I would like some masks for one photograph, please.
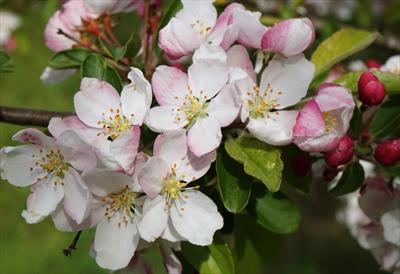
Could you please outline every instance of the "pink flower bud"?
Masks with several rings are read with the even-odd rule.
[[[362,73],[358,81],[358,90],[360,90],[364,88],[369,82],[374,81],[379,81],[379,79],[372,73],[368,71],[363,73]]]
[[[339,166],[347,163],[352,159],[354,146],[353,141],[349,135],[345,135],[345,136],[341,138],[337,147],[333,150],[326,153],[325,154],[325,161],[327,165],[333,168],[335,168]]]
[[[400,139],[396,139],[398,140],[389,140],[382,143],[377,146],[375,150],[375,154],[374,155],[376,160],[383,165],[387,166],[391,166],[396,164],[396,163],[400,161]]]
[[[379,105],[384,99],[386,94],[384,85],[381,82],[377,81],[370,81],[370,82],[363,87],[363,88],[359,89],[359,97],[362,102],[366,105],[370,106]]]
[[[300,154],[298,155],[297,155],[291,159],[290,164],[292,168],[295,175],[299,177],[304,177],[307,175],[311,168],[311,160],[309,156],[309,154]]]
[[[366,65],[369,69],[374,68],[379,69],[382,65],[383,64],[379,61],[375,59],[369,59],[366,61]]]

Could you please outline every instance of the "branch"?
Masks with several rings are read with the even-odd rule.
[[[26,125],[39,126],[47,127],[51,118],[56,117],[64,117],[74,115],[74,112],[59,112],[40,110],[21,108],[8,107],[0,106],[0,122],[22,125]]]
[[[76,246],[82,232],[83,231],[78,231],[72,242],[69,246],[68,248],[64,249],[63,250],[64,255],[67,256],[71,256],[74,249],[75,250],[76,250]]]

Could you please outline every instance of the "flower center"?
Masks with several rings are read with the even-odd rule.
[[[123,224],[127,225],[128,221],[132,220],[135,214],[135,206],[134,204],[136,199],[139,195],[138,193],[130,190],[128,186],[118,192],[110,193],[101,200],[108,205],[105,210],[105,216],[109,221],[116,213],[120,213],[122,216],[122,220],[118,224],[119,228]]]
[[[106,113],[102,113],[103,119],[96,124],[100,125],[106,131],[105,134],[111,137],[112,140],[114,140],[132,127],[129,120],[123,115],[121,114],[119,109],[114,110],[110,108],[110,113],[111,113],[107,118],[105,114]],[[101,133],[97,134],[100,135]]]
[[[178,113],[175,117],[175,122],[179,123],[182,119],[181,115],[184,115],[184,117],[189,123],[189,127],[194,124],[197,118],[203,118],[207,116],[207,114],[205,110],[207,106],[206,100],[208,99],[207,96],[204,96],[204,101],[203,101],[196,97],[192,95],[192,93],[190,87],[188,87],[189,93],[185,97],[181,106],[176,109]],[[204,92],[200,92],[201,95]],[[172,110],[175,111],[175,109]]]
[[[395,68],[391,68],[390,71],[392,73],[398,75],[400,75],[400,67],[393,67]]]
[[[204,23],[199,20],[197,20],[190,24],[190,25],[193,29],[197,31],[200,35],[204,35],[208,34],[211,30],[212,28],[210,26],[206,26]]]
[[[68,171],[69,167],[69,165],[64,159],[64,158],[59,149],[52,149],[48,151],[46,151],[40,150],[41,154],[41,161],[36,162],[35,165],[38,166],[44,170],[49,174],[55,174],[57,177],[62,178],[64,177],[64,172]],[[31,170],[33,170],[33,167],[31,167]]]
[[[271,84],[268,84],[266,89],[262,92],[260,90],[258,86],[254,85],[252,91],[246,92],[249,97],[249,98],[247,102],[248,103],[249,113],[250,117],[255,119],[259,118],[263,118],[265,117],[269,118],[269,115],[270,111],[279,106],[279,104],[277,104],[276,100],[270,99],[269,93],[272,93],[272,89],[270,85]]]
[[[325,131],[329,133],[329,132],[333,131],[334,127],[337,123],[337,119],[334,117],[328,112],[322,112],[323,117],[325,124]]]

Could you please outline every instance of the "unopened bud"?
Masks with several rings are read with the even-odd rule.
[[[400,139],[396,139],[398,140],[389,140],[382,143],[377,146],[375,150],[375,154],[374,155],[376,160],[383,165],[387,166],[391,166],[396,164],[396,163],[400,161]]]
[[[365,87],[369,82],[374,81],[379,81],[379,80],[372,72],[366,71],[368,72],[363,72],[360,77],[358,81],[358,90],[359,90]]]
[[[335,168],[339,166],[347,163],[352,159],[353,155],[354,146],[352,138],[348,135],[345,135],[339,142],[338,146],[333,150],[326,153],[325,154],[325,161],[327,165],[333,168]]]
[[[305,177],[310,170],[311,168],[311,160],[309,156],[309,154],[300,154],[298,155],[297,155],[291,159],[290,164],[292,168],[295,175],[299,177]]]
[[[380,82],[376,81],[372,81],[363,87],[363,88],[359,89],[359,97],[362,102],[366,105],[370,106],[379,105],[384,99],[386,94],[384,85]]]
[[[375,59],[370,59],[366,61],[366,66],[371,69],[372,68],[379,69],[382,65],[383,64],[379,61]]]

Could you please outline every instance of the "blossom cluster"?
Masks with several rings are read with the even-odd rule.
[[[320,85],[312,98],[305,98],[315,73],[315,66],[302,53],[314,42],[315,32],[312,22],[307,17],[284,20],[271,27],[264,26],[260,21],[261,13],[247,10],[242,4],[229,4],[219,16],[212,0],[182,0],[183,7],[158,33],[158,45],[171,62],[192,58],[188,70],[170,65],[158,65],[149,81],[138,67],[130,67],[126,82],[120,94],[109,82],[84,76],[74,97],[75,116],[52,118],[48,126],[49,136],[35,128],[23,129],[12,137],[24,145],[2,148],[0,152],[0,169],[2,178],[19,187],[31,186],[26,209],[21,213],[27,223],[37,223],[50,216],[56,228],[62,231],[78,231],[96,228],[91,252],[101,268],[115,270],[137,266],[138,252],[157,240],[169,273],[180,273],[183,268],[172,250],[179,250],[182,240],[201,246],[210,245],[217,230],[223,227],[224,221],[214,201],[205,194],[199,181],[209,171],[228,128],[242,128],[245,132],[261,141],[274,146],[294,144],[305,152],[325,153],[326,162],[334,169],[352,160],[354,143],[347,134],[356,104],[349,89],[337,84],[327,83]],[[144,7],[141,0],[69,0],[50,19],[45,30],[45,45],[55,52],[87,45],[93,37],[99,37],[111,28],[110,17],[114,14],[136,10],[141,14]],[[47,67],[41,78],[47,82],[55,82],[74,72],[70,69],[61,72]],[[374,226],[390,224],[393,213],[389,208],[387,217],[370,217]],[[150,131],[158,135],[153,141],[143,136]],[[254,66],[250,55],[254,52],[260,56]],[[386,241],[393,245],[393,235],[388,233]],[[363,192],[368,192],[368,183]]]

